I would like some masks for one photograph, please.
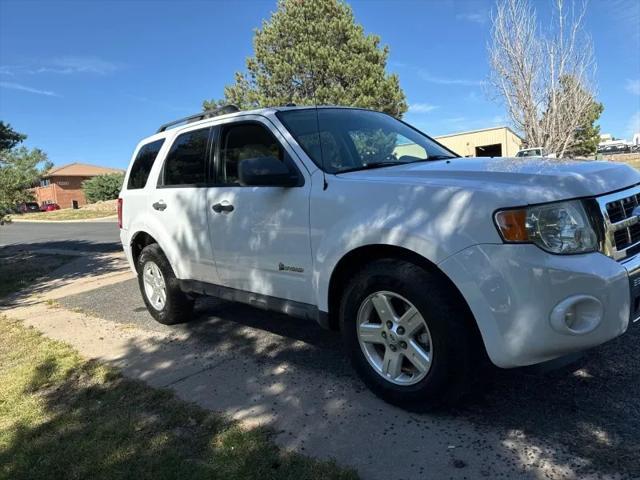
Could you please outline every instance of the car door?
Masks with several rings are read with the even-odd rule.
[[[303,166],[297,166],[292,157],[293,153],[280,134],[266,119],[254,116],[255,120],[227,122],[219,127],[216,155],[216,185],[208,189],[209,227],[217,269],[223,285],[240,290],[306,303],[312,304],[311,283],[312,264],[309,234],[309,203],[310,181]],[[272,156],[287,163],[301,175],[301,185],[289,188],[266,186],[241,186],[238,180],[238,164],[244,160],[262,156]]]
[[[158,184],[150,197],[151,208],[149,212],[154,218],[155,231],[162,232],[163,237],[158,240],[179,278],[215,283],[219,280],[217,274],[209,237],[207,214],[207,184],[208,180],[211,127],[188,130],[177,135],[171,144],[158,177]]]

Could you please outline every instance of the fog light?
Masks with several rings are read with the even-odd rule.
[[[595,297],[584,295],[575,295],[564,300],[557,305],[550,314],[550,322],[553,328],[560,333],[574,335],[580,335],[592,332],[600,323],[602,319],[604,310],[601,302]]]

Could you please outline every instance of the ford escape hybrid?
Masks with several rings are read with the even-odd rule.
[[[386,114],[361,109],[330,107],[289,107],[242,111],[231,106],[166,124],[136,147],[119,200],[122,243],[150,314],[166,325],[189,321],[196,297],[211,295],[317,321],[324,327],[340,331],[354,368],[371,389],[387,401],[414,409],[457,398],[469,384],[482,357],[503,368],[533,365],[596,346],[624,333],[640,316],[640,172],[621,164],[537,158],[461,158],[414,128]]]

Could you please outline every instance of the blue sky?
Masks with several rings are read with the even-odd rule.
[[[252,32],[275,8],[275,1],[92,1],[80,2],[0,0],[0,118],[28,136],[27,146],[42,148],[57,165],[77,161],[125,168],[135,144],[166,121],[200,111],[202,99],[222,96],[223,86],[231,82],[235,71],[244,69],[245,58],[252,54]],[[390,48],[388,71],[397,72],[411,108],[405,118],[430,134],[436,135],[508,123],[503,108],[488,98],[483,85],[488,73],[486,49],[492,0],[406,1],[351,1],[357,21],[370,33],[377,33]],[[628,139],[640,124],[640,0],[591,0],[586,24],[594,42],[598,67],[598,99],[605,104],[601,130]],[[542,18],[549,12],[549,0],[533,0]]]

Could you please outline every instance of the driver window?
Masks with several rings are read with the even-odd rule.
[[[251,158],[271,156],[284,162],[284,153],[283,148],[267,128],[257,123],[244,123],[224,127],[222,131],[220,157],[221,164],[220,169],[219,183],[231,185],[239,185],[238,176],[238,165],[240,161]]]

